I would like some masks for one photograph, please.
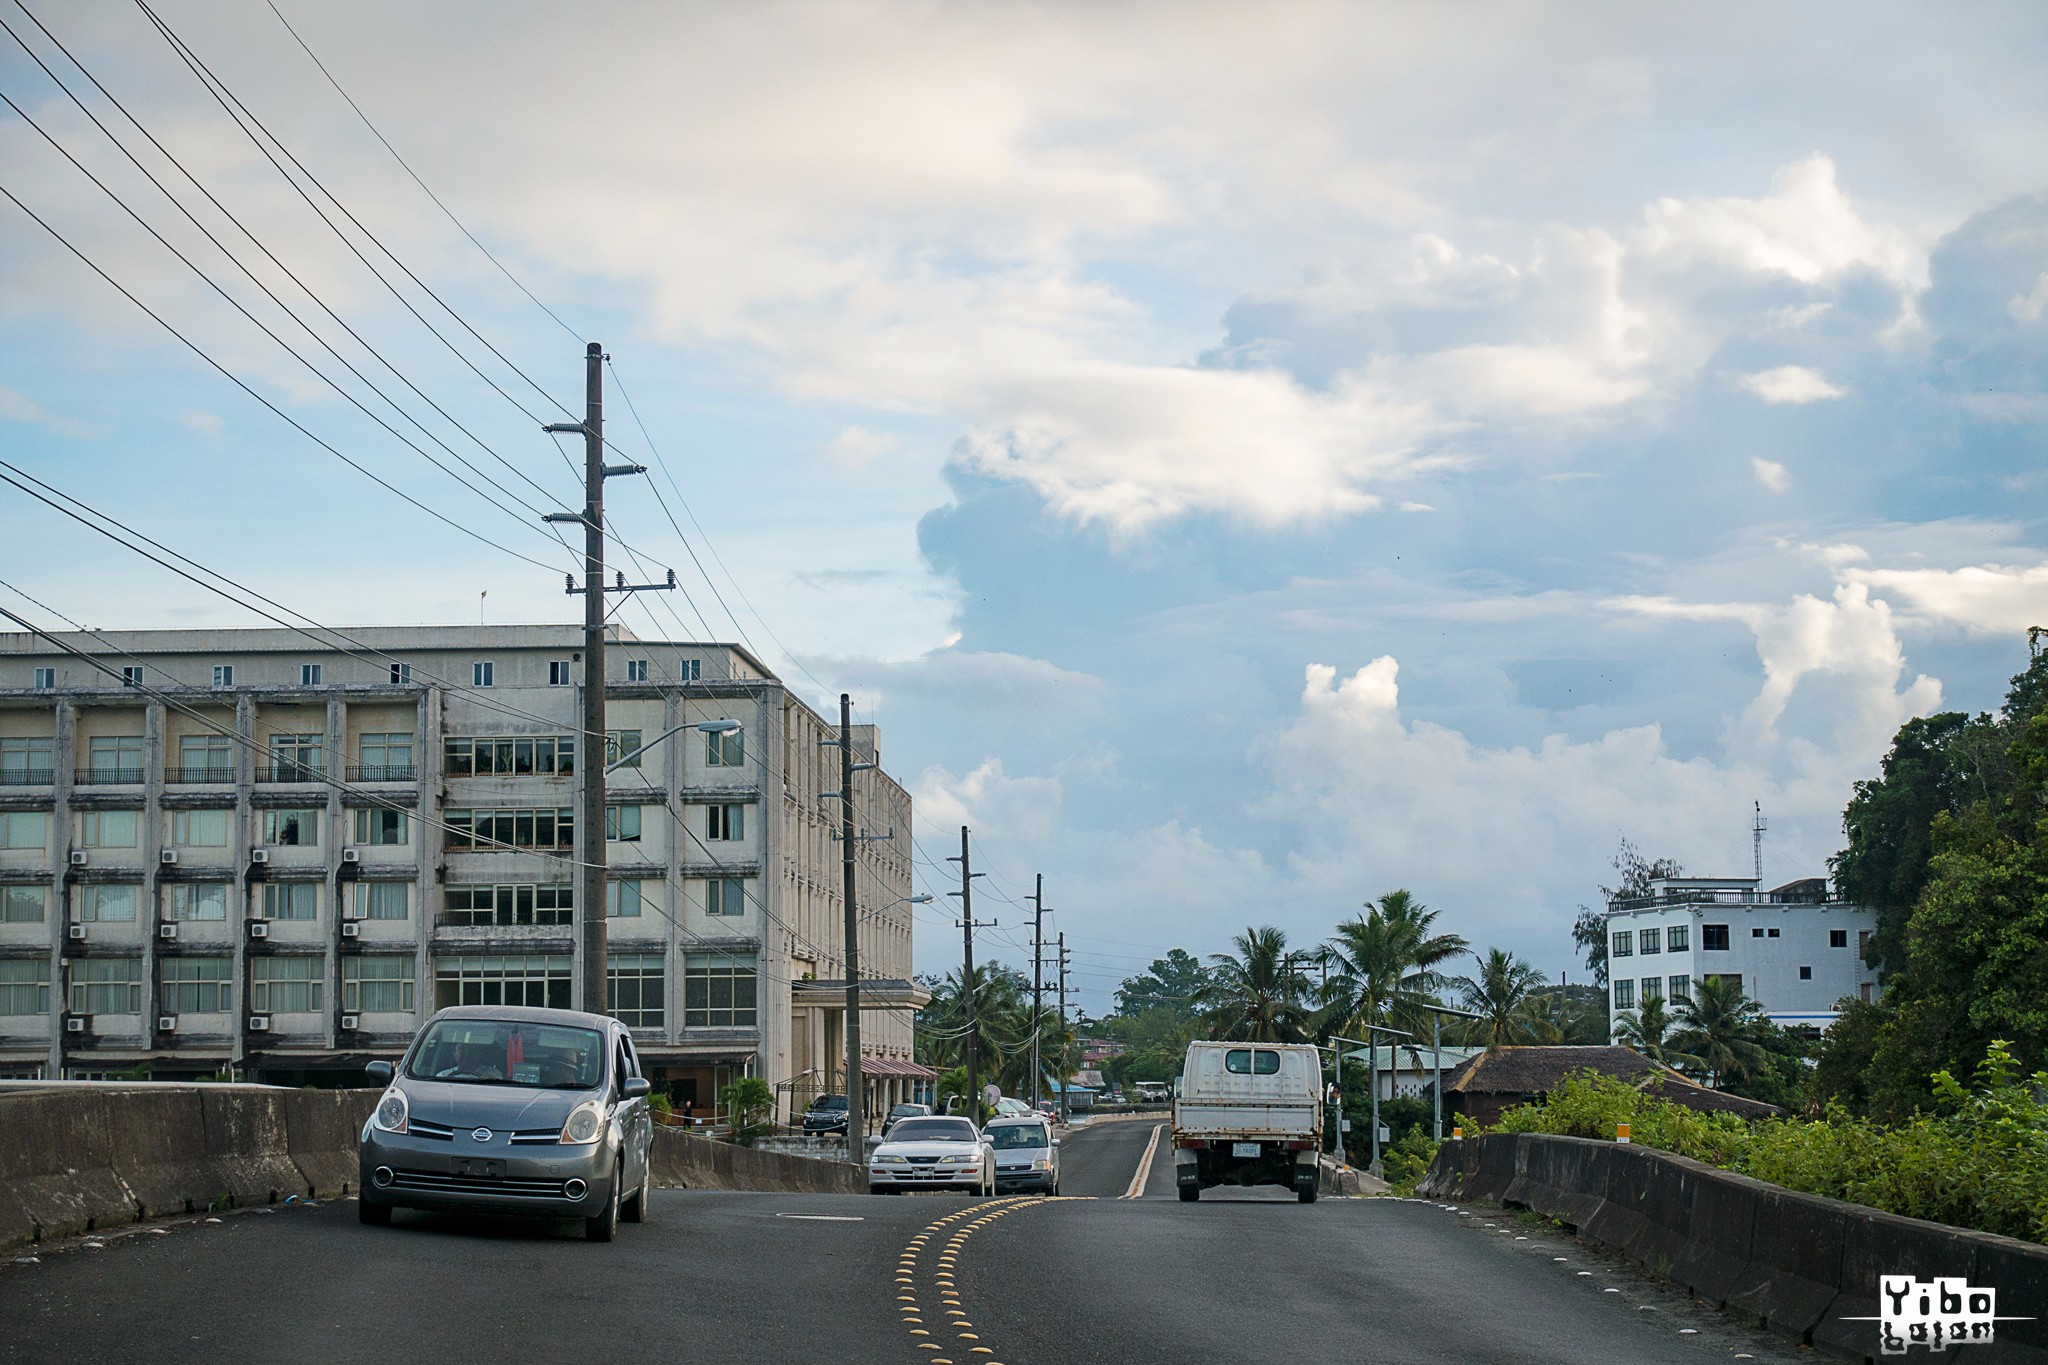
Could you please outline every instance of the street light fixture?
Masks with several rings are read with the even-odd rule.
[[[681,724],[642,744],[605,767],[603,771],[608,775],[620,767],[636,760],[649,750],[668,738],[685,730],[694,730],[707,734],[722,734],[742,731],[744,727],[741,721],[729,719],[718,720]]]

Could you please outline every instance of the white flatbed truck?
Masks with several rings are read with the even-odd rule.
[[[1301,1203],[1315,1202],[1318,1186],[1318,1148],[1322,1125],[1323,1078],[1318,1050],[1313,1046],[1242,1042],[1198,1042],[1190,1045],[1176,1090],[1172,1120],[1174,1170],[1180,1200],[1197,1201],[1202,1189],[1223,1186],[1277,1185],[1294,1189]]]

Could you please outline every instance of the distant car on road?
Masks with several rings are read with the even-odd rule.
[[[918,1103],[904,1103],[893,1106],[881,1127],[880,1134],[883,1138],[887,1138],[894,1126],[901,1120],[906,1118],[931,1116],[932,1111],[930,1106]]]
[[[968,1194],[993,1195],[997,1177],[995,1153],[987,1137],[965,1117],[932,1116],[904,1118],[867,1159],[871,1193],[893,1193],[921,1189],[964,1189]]]
[[[802,1116],[802,1133],[807,1136],[846,1132],[848,1124],[848,1101],[846,1095],[826,1095],[816,1098]]]
[[[995,1119],[990,1122],[985,1131],[996,1158],[996,1192],[1001,1193],[1011,1190],[1040,1190],[1055,1195],[1059,1193],[1059,1139],[1052,1136],[1050,1126],[1040,1116]]]
[[[520,1007],[468,1006],[440,1010],[424,1024],[397,1066],[379,1060],[368,1067],[371,1078],[387,1087],[361,1133],[359,1217],[364,1224],[388,1225],[397,1207],[582,1219],[588,1240],[612,1241],[619,1221],[644,1221],[651,1185],[652,1118],[647,1100],[651,1084],[641,1076],[629,1032],[613,1018],[580,1012]]]

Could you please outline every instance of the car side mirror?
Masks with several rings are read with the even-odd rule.
[[[380,1060],[368,1062],[366,1069],[369,1080],[377,1086],[389,1086],[394,1076],[394,1068],[391,1062]]]
[[[652,1093],[651,1081],[643,1077],[630,1077],[625,1080],[622,1087],[622,1098],[628,1101],[645,1097]]]
[[[1059,1148],[1062,1144],[1061,1139],[1055,1137],[1051,1141],[1051,1146],[1054,1148]]]

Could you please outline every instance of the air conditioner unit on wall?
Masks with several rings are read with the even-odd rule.
[[[175,922],[161,922],[158,927],[158,935],[160,940],[167,941],[176,941],[179,933],[179,925]]]
[[[86,939],[86,930],[84,925],[75,923],[68,926],[67,935],[70,940],[77,941],[82,941]]]
[[[340,1023],[341,1029],[345,1031],[357,1031],[360,1026],[360,1016],[356,1014],[342,1014]]]
[[[248,934],[251,939],[267,939],[270,935],[270,926],[268,922],[263,920],[251,920],[248,924]]]
[[[178,851],[171,849],[163,849],[160,853],[160,861],[162,865],[175,866],[179,860]]]
[[[89,861],[89,854],[83,850],[72,850],[69,855],[69,862],[71,866],[80,867],[88,865]]]
[[[90,1019],[86,1016],[67,1016],[64,1022],[65,1032],[70,1033],[85,1033],[89,1030]]]
[[[264,848],[255,848],[250,851],[249,857],[252,864],[259,865],[267,864],[270,859],[269,850]]]
[[[360,851],[353,848],[344,848],[341,853],[341,861],[345,864],[355,864],[360,862]]]
[[[251,1015],[248,1020],[248,1029],[252,1032],[270,1032],[271,1022],[270,1017],[266,1015]]]
[[[176,1015],[163,1015],[158,1017],[157,1024],[158,1032],[173,1033],[177,1031],[178,1019]]]
[[[354,921],[348,921],[341,924],[341,934],[344,939],[356,939],[360,937],[360,924]]]

